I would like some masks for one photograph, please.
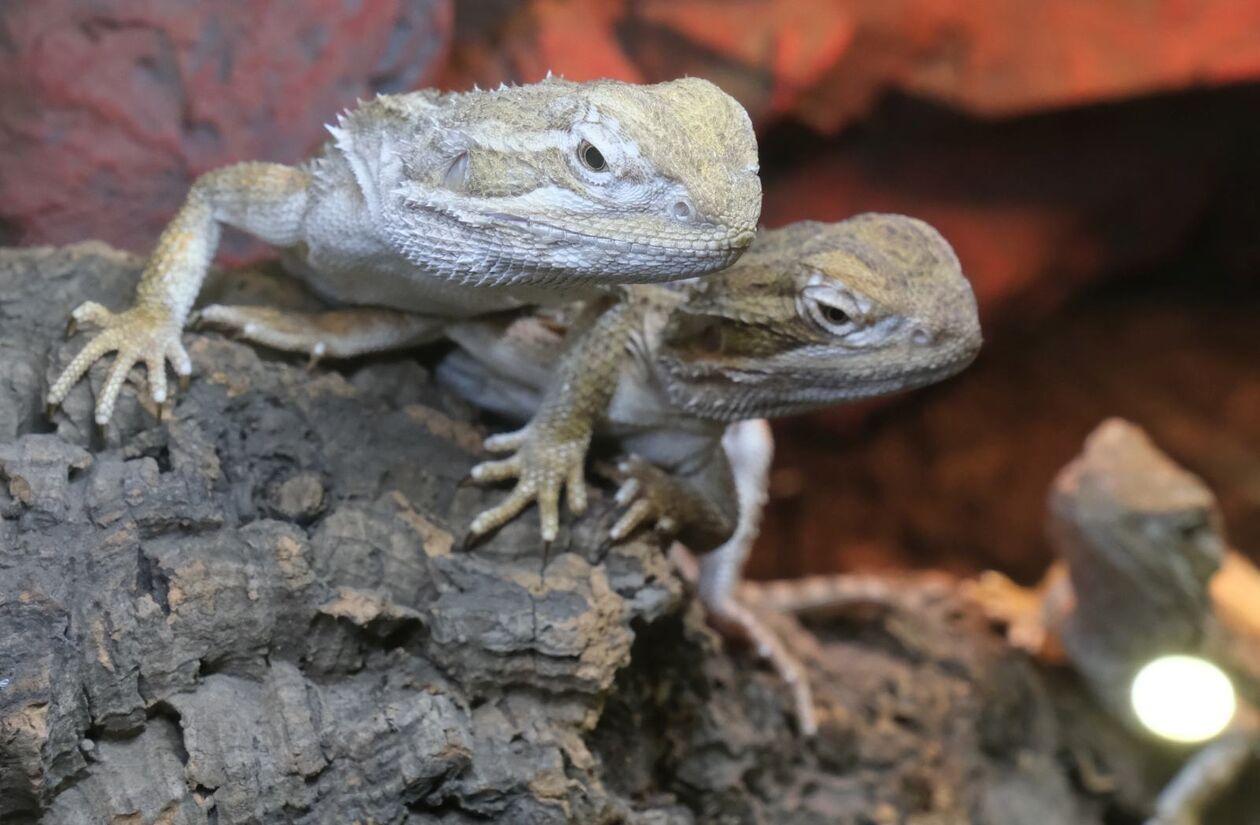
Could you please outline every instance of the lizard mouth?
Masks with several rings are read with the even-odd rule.
[[[547,221],[503,211],[461,212],[423,202],[403,200],[400,219],[386,223],[386,239],[401,254],[423,270],[457,270],[455,278],[477,286],[491,280],[497,286],[546,286],[614,281],[628,283],[649,283],[676,280],[715,271],[732,264],[753,240],[753,229],[730,231],[719,228],[694,227],[690,235],[663,222],[657,227],[646,227],[636,239],[610,237],[609,232],[626,231],[615,221],[584,227],[567,225],[567,215]],[[478,277],[462,272],[466,260],[480,260],[493,271],[493,278]]]
[[[655,366],[672,377],[665,382],[675,403],[709,418],[726,421],[752,417],[774,417],[800,413],[843,402],[855,401],[915,389],[935,383],[959,372],[973,361],[977,350],[960,348],[958,352],[914,364],[885,369],[870,369],[864,372],[819,366],[790,369],[758,369],[735,364],[706,361],[688,361],[667,357],[659,358]]]
[[[695,257],[711,257],[745,249],[751,244],[755,236],[754,229],[747,229],[724,232],[720,230],[698,233],[698,237],[680,238],[674,243],[659,238],[649,241],[615,238],[580,231],[553,223],[506,213],[486,213],[486,218],[526,229],[532,234],[551,238],[578,241],[585,245],[601,247],[612,251],[629,253],[638,250],[660,250],[673,252],[694,253]]]

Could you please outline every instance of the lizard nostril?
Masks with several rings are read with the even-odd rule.
[[[675,203],[673,207],[673,213],[678,219],[685,220],[691,219],[694,215],[694,210],[690,203],[684,200],[680,200]]]
[[[926,346],[932,342],[933,337],[929,331],[921,327],[916,327],[911,334],[911,339],[914,344],[921,346]]]

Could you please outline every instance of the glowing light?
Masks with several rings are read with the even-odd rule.
[[[1134,711],[1140,722],[1154,734],[1176,742],[1195,743],[1213,738],[1227,727],[1237,708],[1234,688],[1228,677],[1219,667],[1204,659],[1181,655],[1172,655],[1155,659],[1143,667],[1134,678],[1131,689],[1131,700]]]

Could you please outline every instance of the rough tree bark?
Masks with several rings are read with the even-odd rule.
[[[96,243],[65,248],[0,251],[0,822],[9,823],[627,823],[1093,823],[1109,803],[1073,782],[1072,727],[1060,725],[1056,697],[1074,694],[1048,683],[945,590],[907,583],[903,605],[872,606],[823,625],[817,639],[786,618],[778,623],[811,666],[825,723],[812,743],[792,733],[786,691],[747,652],[729,650],[711,633],[658,544],[648,538],[609,548],[601,538],[614,514],[605,495],[544,554],[530,514],[472,550],[460,546],[470,516],[501,493],[458,484],[476,459],[481,431],[469,409],[433,386],[415,357],[380,359],[316,369],[210,334],[188,335],[196,376],[165,421],[128,389],[106,433],[91,424],[89,386],[82,384],[50,419],[41,406],[48,379],[83,342],[64,343],[60,330],[72,306],[88,298],[119,308],[130,299],[140,262]],[[1154,785],[1130,783],[1129,809],[1141,809]],[[260,292],[257,280],[220,277],[219,288]],[[1090,736],[1124,737],[1104,723],[1090,724]]]

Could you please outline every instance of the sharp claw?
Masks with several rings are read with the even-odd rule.
[[[476,481],[470,471],[464,475],[456,484],[456,488],[459,489],[470,487],[475,485]]]
[[[320,342],[315,344],[310,353],[306,368],[309,371],[315,368],[326,354],[327,349],[324,343]]]
[[[459,548],[461,552],[469,552],[476,548],[482,541],[485,537],[485,533],[475,533],[470,530],[465,535],[461,543]]]
[[[78,324],[77,320],[72,315],[67,321],[64,333],[64,337],[68,339],[74,336],[78,330]]]
[[[187,392],[190,386],[190,376],[188,375],[182,374],[178,376],[178,385],[181,392]]]
[[[614,503],[620,507],[626,507],[638,496],[640,488],[639,482],[635,479],[631,478],[622,483],[614,496]]]

